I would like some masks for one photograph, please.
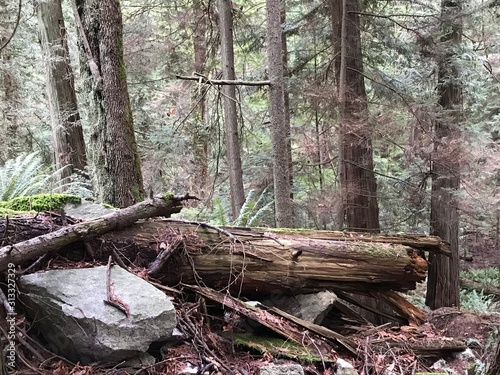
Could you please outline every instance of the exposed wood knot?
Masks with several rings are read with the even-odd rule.
[[[302,253],[302,250],[294,250],[292,253],[292,261],[297,262],[299,257]]]

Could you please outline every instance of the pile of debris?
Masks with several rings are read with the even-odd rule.
[[[219,227],[204,223],[169,219],[190,196],[158,196],[125,209],[94,212],[92,203],[34,215],[18,215],[0,220],[0,270],[15,276],[20,294],[13,300],[10,292],[0,294],[8,318],[0,329],[6,334],[1,346],[9,349],[14,340],[17,344],[12,363],[23,373],[91,374],[108,373],[181,374],[355,374],[357,370],[367,374],[402,374],[427,371],[437,359],[463,352],[467,349],[467,340],[442,337],[428,322],[423,311],[409,302],[402,294],[425,280],[427,265],[424,254],[431,251],[449,255],[449,246],[436,237],[413,235],[382,235],[325,231]],[[478,359],[473,356],[463,360],[473,364]]]

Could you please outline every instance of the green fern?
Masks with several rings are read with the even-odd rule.
[[[17,197],[39,194],[40,193],[48,193],[65,187],[66,185],[60,183],[58,177],[60,173],[64,168],[54,171],[44,165],[37,152],[26,154],[22,154],[14,159],[7,160],[5,164],[0,167],[0,201],[7,201]]]
[[[229,221],[226,211],[220,199],[218,198],[214,198],[214,207],[213,211],[211,215],[211,220],[214,224],[219,225],[226,226]]]

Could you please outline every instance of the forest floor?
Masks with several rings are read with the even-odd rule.
[[[419,326],[398,326],[394,324],[383,324],[379,326],[352,324],[339,327],[338,332],[357,343],[357,357],[337,347],[335,356],[351,362],[361,375],[403,375],[424,372],[463,374],[472,359],[456,355],[468,347],[478,364],[487,364],[491,359],[493,346],[500,336],[500,313],[474,313],[452,308],[443,308],[427,313],[427,322]],[[206,312],[201,305],[193,312],[193,299],[175,301],[181,319],[189,319],[197,329],[193,337],[165,349],[151,349],[158,361],[155,365],[139,370],[134,373],[154,375],[190,373],[185,371],[192,364],[192,373],[223,374],[229,373],[223,370],[217,373],[217,363],[223,363],[226,368],[231,368],[234,374],[259,374],[259,368],[265,365],[292,363],[298,361],[278,356],[268,351],[236,344],[231,335],[237,332],[244,325],[228,324],[225,320],[226,311],[219,307],[216,313],[210,311],[210,320],[220,322],[208,326]],[[31,345],[24,347],[20,342],[20,352],[24,359],[18,374],[94,375],[101,374],[125,375],[133,372],[108,367],[104,365],[92,366],[73,365],[57,356],[48,357],[42,339],[33,337]],[[462,269],[479,269],[493,266],[500,267],[500,253],[493,239],[486,238],[469,242],[472,256],[462,261]],[[314,363],[302,363],[306,374],[319,375],[335,374],[335,363],[325,360]],[[17,319],[24,326],[29,326],[28,318],[20,314]],[[441,368],[432,366],[441,359],[445,359]],[[201,372],[200,361],[205,363],[206,369]],[[191,316],[183,316],[183,311],[190,311]],[[274,333],[267,330],[266,334]]]

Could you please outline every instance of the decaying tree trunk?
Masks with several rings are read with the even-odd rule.
[[[180,281],[193,284],[203,283],[219,290],[226,287],[248,294],[285,293],[305,293],[337,288],[348,291],[360,292],[369,288],[373,290],[389,290],[404,291],[415,288],[416,283],[425,280],[427,262],[421,257],[421,251],[397,244],[345,241],[333,238],[315,239],[298,235],[293,232],[268,231],[246,228],[224,228],[223,232],[207,226],[199,226],[173,221],[150,221],[137,224],[124,230],[112,232],[102,238],[105,243],[116,244],[126,238],[128,245],[134,244],[140,248],[142,254],[146,254],[148,249],[156,249],[162,243],[167,245],[181,237],[183,250],[171,257],[158,277],[172,285]]]
[[[181,202],[195,197],[187,196],[156,197],[139,203],[135,205],[95,219],[69,226],[66,226],[54,231],[28,239],[25,241],[14,244],[7,245],[0,248],[0,271],[6,270],[9,263],[18,264],[35,258],[55,250],[58,250],[67,245],[79,241],[88,240],[117,228],[126,227],[143,218],[147,218],[157,216],[169,216],[180,211],[182,207]],[[0,223],[0,228],[3,228],[3,233],[8,233],[10,226],[15,225],[15,221],[6,219],[4,223]],[[3,244],[5,240],[0,238]],[[40,233],[40,227],[37,232]]]

